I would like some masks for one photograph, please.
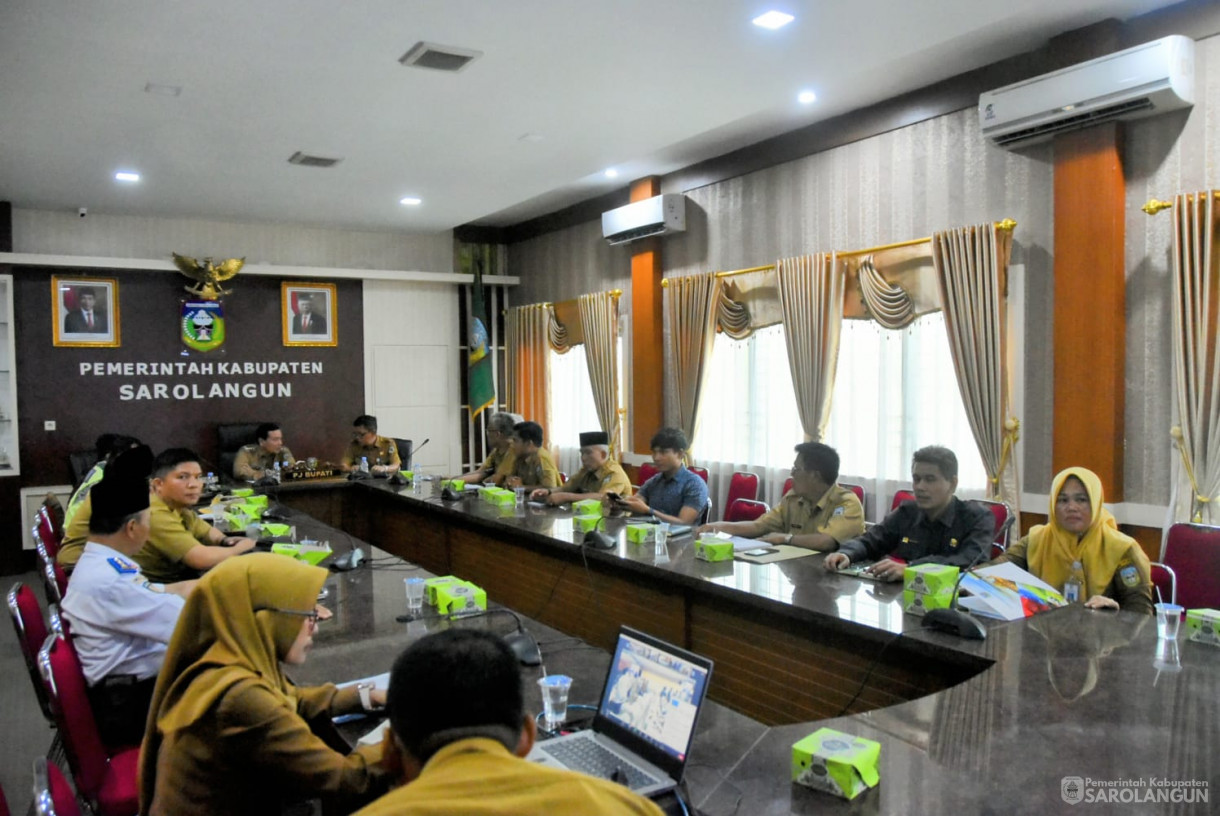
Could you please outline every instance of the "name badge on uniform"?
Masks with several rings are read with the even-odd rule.
[[[957,547],[959,543],[957,539],[955,538],[951,538],[949,544],[951,548],[955,548]]]
[[[845,512],[845,508],[841,506],[835,508],[832,514],[832,518],[842,516]]]
[[[1124,585],[1130,588],[1138,586],[1140,582],[1140,579],[1137,568],[1132,564],[1122,565],[1120,563],[1119,575]]]
[[[134,574],[139,572],[138,566],[123,559],[111,557],[106,560],[120,575]]]

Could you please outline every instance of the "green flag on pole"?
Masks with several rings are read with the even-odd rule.
[[[482,253],[475,251],[472,265],[474,276],[471,319],[469,328],[468,349],[468,374],[469,402],[472,418],[477,416],[485,409],[493,405],[495,401],[495,388],[487,327],[487,315],[483,296],[482,275],[483,260]]]

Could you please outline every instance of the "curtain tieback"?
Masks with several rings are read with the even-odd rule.
[[[1019,441],[1020,421],[1015,417],[1009,417],[1005,423],[1005,431],[1002,446],[1000,459],[996,475],[990,478],[993,488],[993,494],[996,498],[1000,498],[1000,480],[1005,470],[1015,444]]]
[[[1170,434],[1180,454],[1184,468],[1188,477],[1193,495],[1193,499],[1199,506],[1192,515],[1192,523],[1202,523],[1202,505],[1209,503],[1213,497],[1201,495],[1191,459],[1184,442],[1184,436],[1180,426],[1176,425],[1171,428]]]

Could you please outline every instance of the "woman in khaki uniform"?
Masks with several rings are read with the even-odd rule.
[[[285,677],[279,663],[303,664],[319,619],[330,615],[314,603],[326,576],[325,570],[273,554],[253,554],[223,562],[204,576],[182,611],[155,688],[140,759],[140,813],[155,816],[191,816],[195,814],[278,814],[287,803],[319,797],[351,810],[385,792],[380,745],[343,755],[310,730],[310,721],[362,709],[360,690],[334,687],[295,688]],[[372,690],[368,705],[384,705],[384,690]]]

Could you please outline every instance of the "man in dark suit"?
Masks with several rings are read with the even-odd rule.
[[[298,313],[292,320],[292,334],[327,334],[325,313],[313,313],[313,295],[306,293],[302,293],[297,296]]]
[[[64,332],[75,334],[104,334],[108,332],[108,324],[106,312],[95,310],[96,302],[96,294],[94,289],[90,287],[81,287],[76,289],[77,308],[68,312],[64,319]]]

